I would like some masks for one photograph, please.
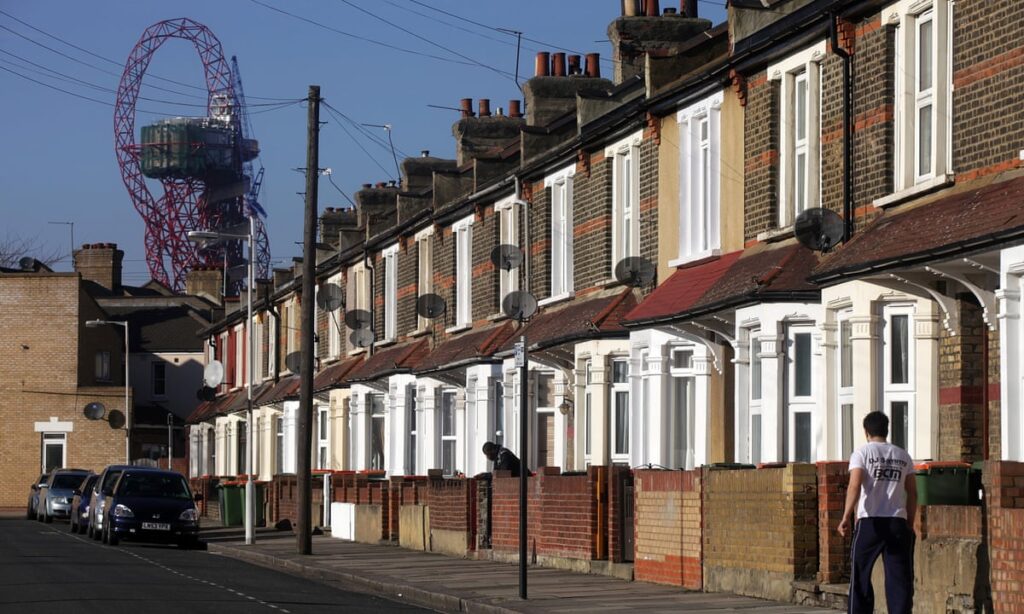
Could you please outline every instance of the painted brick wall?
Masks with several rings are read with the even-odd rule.
[[[729,591],[751,596],[780,600],[791,600],[793,579],[813,578],[818,570],[817,492],[817,471],[813,464],[791,464],[784,467],[752,470],[711,470],[706,474],[704,484],[704,586],[710,591]]]
[[[838,526],[842,519],[847,488],[849,482],[848,461],[822,462],[817,464],[818,521],[819,535],[819,563],[817,581],[824,583],[836,583],[848,581],[850,570],[850,549],[852,538],[839,535]]]
[[[640,470],[635,472],[636,549],[635,553],[634,578],[639,581],[674,585],[693,590],[702,590],[702,514],[701,471],[672,471]]]
[[[778,82],[767,80],[765,72],[748,77],[748,91],[744,117],[744,177],[744,237],[746,241],[755,240],[758,233],[777,228],[778,163],[779,148],[778,119],[779,91]]]

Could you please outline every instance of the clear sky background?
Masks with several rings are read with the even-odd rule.
[[[305,98],[309,84],[320,84],[323,99],[355,122],[341,121],[322,110],[320,162],[340,189],[351,195],[361,184],[389,180],[397,174],[391,153],[358,132],[360,128],[385,141],[385,130],[353,124],[392,124],[395,147],[412,156],[426,148],[439,157],[455,157],[451,127],[459,114],[427,105],[457,107],[460,98],[490,98],[493,111],[521,95],[512,77],[516,63],[515,37],[486,27],[523,31],[520,77],[532,77],[535,51],[561,48],[602,54],[602,76],[612,77],[607,26],[620,12],[620,0],[224,0],[130,1],[0,0],[0,238],[34,238],[43,251],[69,251],[69,227],[48,222],[74,222],[75,243],[116,242],[125,252],[125,283],[140,284],[150,278],[144,261],[143,224],[124,187],[113,149],[113,103],[123,64],[145,28],[161,20],[187,16],[208,26],[220,40],[227,58],[236,54],[266,173],[261,200],[269,215],[267,224],[275,267],[283,265],[301,253],[303,175],[291,169],[305,166],[306,110],[302,105],[270,106],[277,99]],[[206,111],[192,105],[205,101],[202,66],[194,49],[187,41],[171,40],[157,51],[148,70],[137,109],[154,112],[137,114],[135,129],[163,116],[204,115]],[[324,177],[320,181],[320,208],[345,205],[346,200]],[[701,14],[717,24],[725,19],[724,1],[700,1]],[[69,259],[56,264],[57,270],[71,270]],[[662,7],[678,7],[678,2],[662,0]],[[160,185],[153,182],[150,189],[158,196]],[[153,79],[156,75],[182,84]]]

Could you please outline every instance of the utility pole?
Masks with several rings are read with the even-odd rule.
[[[520,451],[519,512],[519,595],[521,599],[527,599],[528,530],[528,491],[529,473],[527,461],[528,447],[528,413],[529,409],[528,394],[529,377],[526,334],[523,334],[517,348],[517,364],[520,368]]]
[[[308,133],[303,244],[300,337],[300,404],[298,418],[297,484],[299,493],[297,528],[298,554],[312,555],[312,530],[311,526],[312,494],[311,457],[312,453],[313,387],[314,288],[316,227],[318,203],[318,171],[320,89],[318,85],[310,85],[308,96]]]

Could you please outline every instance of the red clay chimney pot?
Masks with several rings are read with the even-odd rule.
[[[490,106],[490,99],[480,99],[478,102],[478,109],[479,107],[478,115],[481,117],[486,117],[491,115]]]
[[[599,78],[600,76],[600,53],[588,53],[585,57],[585,72],[588,77]]]
[[[463,98],[460,102],[461,112],[461,116],[464,118],[473,117],[474,114],[472,108],[473,98]]]
[[[563,52],[556,52],[551,55],[552,61],[552,66],[551,75],[557,77],[562,77],[566,76],[566,54]]]
[[[508,113],[509,118],[521,118],[522,116],[520,104],[520,100],[516,99],[509,100]]]
[[[645,15],[651,17],[656,17],[660,15],[659,0],[645,0]]]
[[[537,53],[535,63],[535,76],[540,77],[545,76],[549,76],[550,55],[549,52],[543,51]]]

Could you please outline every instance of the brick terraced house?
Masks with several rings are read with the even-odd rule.
[[[352,209],[327,209],[321,216],[321,240],[334,248],[317,256],[317,290],[345,297],[338,311],[317,310],[314,466],[335,476],[316,496],[337,536],[469,556],[514,560],[517,551],[516,480],[502,474],[473,478],[490,469],[479,448],[490,439],[519,452],[519,399],[528,399],[531,562],[702,589],[842,607],[850,544],[838,536],[849,454],[861,441],[860,421],[868,411],[883,410],[892,420],[892,439],[919,461],[978,463],[980,483],[964,489],[963,505],[924,505],[918,520],[918,591],[920,611],[1023,611],[1024,434],[1020,289],[1024,266],[1024,110],[1012,102],[1022,75],[1024,3],[1006,0],[730,0],[727,22],[714,27],[685,0],[678,11],[629,1],[609,27],[614,78],[600,78],[597,58],[538,53],[535,76],[524,84],[525,116],[517,100],[492,115],[489,100],[465,100],[454,130],[456,159],[406,158],[400,184],[364,184]],[[295,271],[280,270],[261,292],[255,319],[258,477],[272,482],[267,504],[272,521],[294,515],[297,379],[299,285]],[[200,405],[191,418],[192,474],[202,485],[245,471],[245,313],[237,310],[202,332],[227,374],[216,399]],[[821,207],[842,219],[842,240],[825,251],[811,250],[793,236],[797,219]],[[633,255],[650,259],[658,272],[649,287],[627,288],[615,280],[615,264]],[[538,298],[539,312],[523,325],[503,317],[502,300],[519,289]],[[519,246],[524,261],[510,270],[494,267],[490,254],[499,245]],[[527,390],[521,389],[512,348],[525,335],[531,358]],[[440,295],[445,311],[431,320],[416,313],[420,297]]]

